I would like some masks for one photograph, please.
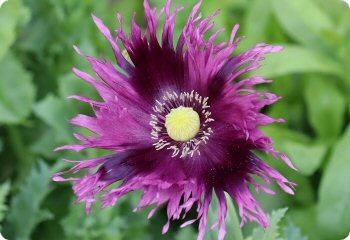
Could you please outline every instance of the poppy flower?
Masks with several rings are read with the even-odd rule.
[[[207,226],[208,211],[214,193],[219,201],[218,219],[214,227],[219,229],[218,239],[223,239],[226,233],[225,222],[227,211],[227,202],[225,191],[238,205],[242,225],[248,221],[256,221],[266,228],[269,224],[268,219],[261,206],[250,190],[251,185],[258,191],[262,190],[270,194],[275,194],[272,190],[255,179],[259,177],[268,185],[275,181],[286,193],[293,194],[293,188],[295,184],[291,182],[257,156],[255,151],[261,151],[280,159],[294,169],[293,165],[286,155],[273,148],[273,140],[265,135],[258,127],[284,121],[280,119],[273,119],[260,111],[280,99],[273,93],[256,91],[253,87],[258,84],[266,84],[272,82],[259,76],[244,78],[244,74],[259,68],[265,54],[281,51],[283,47],[259,44],[243,53],[233,54],[242,38],[235,38],[239,25],[234,25],[229,42],[216,43],[216,39],[222,30],[212,33],[214,26],[212,21],[216,14],[203,19],[199,11],[202,1],[195,5],[176,44],[174,42],[174,29],[177,15],[182,8],[171,11],[171,0],[167,1],[166,5],[158,16],[156,9],[152,9],[148,0],[144,0],[144,5],[148,27],[144,32],[133,19],[131,34],[127,36],[122,26],[122,15],[117,15],[121,26],[114,37],[99,17],[92,16],[96,25],[112,46],[117,65],[106,59],[99,59],[87,55],[77,48],[77,52],[89,61],[97,76],[92,76],[76,68],[72,69],[76,75],[91,84],[98,92],[103,100],[97,101],[84,96],[71,96],[71,98],[90,104],[96,116],[79,115],[72,119],[70,123],[86,128],[96,134],[89,136],[74,134],[81,143],[61,147],[56,150],[70,150],[79,151],[92,148],[112,150],[112,154],[98,158],[72,162],[76,165],[68,171],[58,173],[52,178],[56,181],[73,181],[77,202],[85,202],[87,211],[90,212],[92,204],[97,201],[102,201],[104,207],[115,205],[120,198],[134,191],[144,191],[137,210],[149,206],[156,207],[149,213],[150,218],[161,206],[166,205],[168,220],[163,229],[163,234],[168,231],[171,220],[182,218],[193,206],[197,206],[198,218],[186,222],[181,226],[186,226],[198,220],[199,224],[198,240],[204,239]],[[74,174],[87,169],[84,177],[73,177],[63,178],[64,173]],[[165,16],[165,23],[162,27],[162,36],[158,38],[159,21],[161,16]],[[121,49],[119,42],[124,46],[125,50]]]

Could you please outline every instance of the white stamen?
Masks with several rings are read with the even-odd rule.
[[[198,93],[193,90],[190,92],[183,92],[179,93],[173,92],[166,92],[162,98],[163,102],[156,100],[155,106],[152,108],[155,114],[151,114],[151,119],[150,124],[152,127],[151,138],[159,141],[153,144],[157,150],[166,149],[172,151],[172,157],[178,156],[180,153],[180,159],[189,156],[193,157],[196,154],[200,155],[200,145],[208,142],[210,136],[213,132],[211,128],[207,126],[209,123],[214,121],[214,119],[210,118],[211,112],[207,110],[211,107],[208,104],[209,97],[203,97]]]

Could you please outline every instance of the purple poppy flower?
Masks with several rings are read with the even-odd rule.
[[[104,101],[99,102],[84,96],[72,96],[70,97],[90,104],[95,112],[95,117],[79,115],[70,121],[74,124],[88,129],[97,134],[89,137],[78,134],[74,136],[83,143],[57,148],[78,151],[89,148],[107,149],[116,152],[108,156],[76,162],[75,166],[67,171],[58,173],[52,178],[56,181],[73,181],[77,202],[86,202],[87,212],[90,212],[92,203],[100,199],[103,203],[103,207],[114,205],[123,196],[135,190],[143,190],[143,196],[137,209],[152,205],[156,205],[149,215],[150,218],[160,206],[167,204],[168,221],[163,229],[163,233],[167,233],[171,220],[178,219],[184,215],[196,204],[199,223],[199,240],[204,239],[207,226],[208,211],[214,192],[219,200],[218,219],[214,227],[219,229],[219,239],[223,239],[226,233],[225,222],[227,212],[226,191],[238,205],[242,225],[247,221],[256,221],[266,228],[269,224],[268,219],[262,208],[250,191],[250,184],[258,191],[262,190],[270,194],[275,194],[272,190],[256,181],[254,176],[258,176],[269,185],[273,180],[286,192],[292,194],[294,185],[252,152],[258,150],[265,152],[295,168],[287,156],[273,148],[273,141],[257,127],[284,120],[271,118],[260,112],[262,108],[275,102],[280,98],[272,93],[260,93],[251,88],[255,85],[272,82],[261,77],[252,77],[238,81],[238,77],[248,72],[258,69],[264,54],[280,51],[283,47],[260,44],[240,55],[232,55],[241,38],[235,40],[238,24],[233,29],[230,41],[216,44],[215,39],[221,31],[217,31],[207,39],[207,34],[214,26],[212,20],[217,13],[204,19],[198,14],[202,1],[195,5],[175,48],[173,43],[175,20],[180,8],[171,13],[171,0],[169,0],[158,17],[155,9],[151,9],[149,2],[145,0],[144,4],[148,25],[147,29],[144,33],[133,19],[131,35],[127,37],[122,27],[117,30],[117,38],[113,37],[109,30],[98,17],[93,17],[96,24],[112,46],[119,68],[106,59],[97,59],[86,55],[76,47],[77,52],[87,59],[97,75],[98,79],[78,69],[73,69],[76,75],[91,84],[99,93]],[[163,13],[166,19],[161,39],[157,38],[159,18]],[[63,174],[79,172],[87,168],[85,176],[78,178],[63,178]],[[119,46],[118,41],[122,42],[130,59],[126,58]],[[119,187],[111,188],[110,185],[120,181]],[[193,223],[195,220],[184,222],[183,226]],[[122,23],[122,17],[118,15],[119,22]]]

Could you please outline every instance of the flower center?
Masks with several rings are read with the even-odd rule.
[[[211,116],[210,107],[208,104],[209,97],[203,97],[195,91],[189,92],[166,92],[161,98],[157,99],[153,108],[153,112],[149,123],[152,127],[151,134],[152,139],[156,140],[153,144],[156,150],[166,149],[172,151],[172,157],[179,156],[181,158],[192,157],[196,154],[200,154],[201,145],[206,144],[213,132],[211,125],[214,120]]]
[[[166,116],[165,126],[169,137],[176,141],[184,142],[194,138],[200,129],[200,119],[198,113],[190,107],[185,107],[181,106],[171,110]]]

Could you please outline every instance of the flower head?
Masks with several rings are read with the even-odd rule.
[[[76,162],[76,166],[65,172],[56,173],[54,181],[73,181],[75,193],[79,202],[85,202],[88,213],[93,203],[101,196],[104,207],[114,205],[123,196],[135,190],[142,190],[144,194],[137,209],[155,204],[155,209],[149,213],[151,217],[160,206],[167,205],[168,221],[163,229],[163,233],[167,232],[171,221],[187,213],[193,205],[197,205],[199,225],[199,240],[204,239],[207,223],[208,210],[214,193],[219,201],[219,216],[216,225],[219,229],[219,239],[224,239],[227,207],[226,191],[237,204],[243,225],[246,221],[256,221],[264,227],[268,226],[268,220],[261,206],[251,193],[249,186],[253,185],[257,191],[262,190],[270,194],[275,193],[264,185],[255,181],[254,176],[259,177],[269,185],[273,180],[286,192],[293,194],[293,184],[253,153],[256,149],[265,152],[276,158],[281,159],[293,168],[292,164],[286,156],[273,148],[273,141],[257,127],[283,121],[280,119],[273,119],[260,112],[262,108],[275,102],[280,98],[274,94],[258,92],[253,89],[254,85],[271,82],[261,77],[252,77],[238,81],[238,77],[248,72],[258,69],[264,54],[280,51],[282,47],[259,44],[242,54],[234,55],[233,53],[241,39],[234,39],[239,25],[234,26],[229,42],[214,43],[220,31],[207,38],[208,33],[214,26],[212,19],[217,13],[203,20],[198,13],[202,2],[195,5],[175,48],[173,43],[175,20],[180,8],[171,13],[171,0],[169,0],[161,12],[166,20],[160,41],[157,37],[159,18],[155,9],[151,9],[149,2],[145,0],[144,4],[148,25],[144,33],[133,19],[131,36],[127,36],[122,27],[117,30],[117,38],[113,37],[109,30],[99,18],[93,17],[96,24],[112,46],[119,69],[107,59],[98,59],[86,55],[76,47],[77,52],[89,61],[98,78],[92,76],[78,69],[73,69],[76,75],[88,82],[99,92],[104,101],[96,101],[84,96],[70,96],[92,106],[96,116],[78,115],[70,121],[74,124],[89,129],[97,135],[87,137],[79,134],[74,135],[83,143],[57,148],[78,151],[89,148],[108,149],[116,152],[108,156]],[[81,178],[63,178],[62,174],[75,173],[85,169],[89,171]],[[117,42],[122,42],[130,59],[126,59]],[[108,186],[121,180],[121,185],[112,189]],[[182,225],[192,224],[195,220],[190,220]],[[118,15],[119,22],[122,23],[122,17]]]

